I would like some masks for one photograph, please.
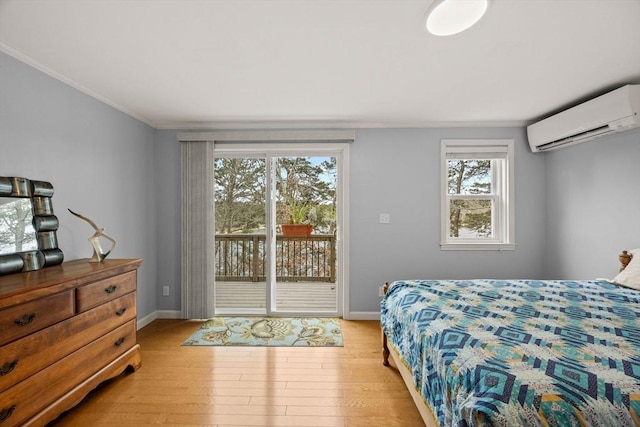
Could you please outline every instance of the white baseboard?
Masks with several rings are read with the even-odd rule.
[[[344,319],[351,320],[380,320],[380,312],[350,312],[347,317],[346,315]]]
[[[157,312],[156,310],[157,316],[157,318],[162,319],[183,319],[182,314],[182,312],[178,310],[158,310]]]
[[[139,330],[153,321],[157,318],[157,311],[156,313],[155,311],[142,318],[138,318],[137,323],[137,330]]]
[[[142,318],[139,318],[137,322],[137,328],[138,330],[157,319],[183,319],[181,310],[157,310]],[[351,312],[343,317],[347,320],[380,320],[380,312]]]
[[[144,317],[137,320],[137,328],[138,330],[149,324],[157,319],[182,319],[182,315],[181,311],[171,310],[157,310]]]

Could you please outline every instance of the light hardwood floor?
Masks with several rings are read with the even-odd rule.
[[[156,320],[138,332],[138,341],[142,348],[142,367],[134,373],[121,376],[98,388],[80,404],[53,423],[56,427],[105,425],[136,426],[152,425],[231,426],[307,427],[312,426],[367,427],[387,426],[404,427],[425,426],[395,366],[386,369],[382,364],[379,321],[342,321],[345,346],[341,348],[213,347],[184,347],[180,345],[201,323],[179,320]]]

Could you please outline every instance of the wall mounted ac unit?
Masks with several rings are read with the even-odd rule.
[[[547,151],[580,143],[608,134],[625,131],[640,126],[640,85],[626,85],[544,119],[527,127],[527,131],[530,147],[533,152]]]

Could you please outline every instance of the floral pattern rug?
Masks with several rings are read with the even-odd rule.
[[[315,347],[343,347],[340,318],[290,318],[268,317],[215,317],[207,321],[182,344],[186,346],[292,346]]]

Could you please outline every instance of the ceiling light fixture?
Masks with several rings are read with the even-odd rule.
[[[488,4],[488,0],[434,0],[427,12],[426,28],[431,33],[438,36],[446,36],[456,34],[469,28],[479,21],[487,10]]]

